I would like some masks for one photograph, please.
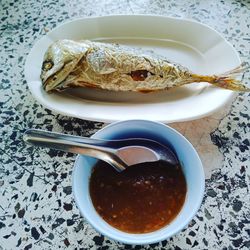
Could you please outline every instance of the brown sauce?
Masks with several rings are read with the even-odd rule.
[[[131,167],[120,173],[116,171],[113,167],[104,162],[100,161],[94,168],[90,180],[90,194],[94,207],[101,217],[108,223],[114,227],[122,231],[132,233],[148,233],[159,229],[168,224],[174,219],[181,209],[184,203],[186,194],[186,182],[181,167],[168,165],[165,163],[160,162],[141,164],[139,166]]]

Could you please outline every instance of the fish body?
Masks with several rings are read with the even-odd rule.
[[[196,82],[208,82],[217,86],[233,90],[245,91],[249,91],[249,89],[230,76],[241,70],[238,68],[225,74],[218,76],[204,76],[193,73],[186,68],[176,63],[171,62],[167,60],[153,57],[127,47],[114,44],[109,44],[85,40],[83,41],[74,41],[65,39],[57,41],[50,46],[45,54],[42,68],[41,77],[44,89],[48,92],[55,91],[61,91],[73,87],[89,87],[109,90],[114,91],[128,91],[149,92],[169,89],[191,83]]]

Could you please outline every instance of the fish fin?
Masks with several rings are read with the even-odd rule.
[[[202,76],[200,77],[200,81],[203,81],[208,82],[218,87],[227,89],[235,91],[249,92],[250,90],[250,88],[243,84],[242,85],[242,81],[235,79],[236,76],[242,73],[244,77],[244,71],[250,66],[245,63],[242,63],[241,65],[235,68],[220,75],[208,76]]]

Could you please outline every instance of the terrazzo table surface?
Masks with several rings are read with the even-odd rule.
[[[85,0],[9,1],[2,0],[0,11],[1,66],[0,71],[0,134],[0,236],[0,249],[132,249],[250,249],[250,230],[249,161],[250,135],[249,94],[240,94],[223,109],[209,117],[190,122],[170,124],[189,139],[197,149],[203,162],[206,175],[206,191],[201,208],[188,227],[177,235],[160,243],[147,246],[136,246],[124,245],[104,237],[96,232],[79,213],[73,198],[71,184],[72,168],[76,155],[38,148],[29,147],[22,142],[22,135],[25,130],[31,127],[88,136],[93,134],[105,124],[71,118],[52,112],[39,105],[29,91],[24,76],[24,65],[27,54],[36,41],[45,34],[45,30],[50,30],[65,21],[79,17],[113,14],[155,14],[191,18],[209,25],[221,33],[229,40],[239,53],[242,61],[250,61],[250,1],[165,1],[135,0],[107,1]],[[245,82],[250,81],[246,73]]]

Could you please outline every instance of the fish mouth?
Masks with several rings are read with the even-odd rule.
[[[59,65],[55,68],[53,68],[50,70],[49,71],[43,70],[40,77],[42,81],[43,88],[47,91],[50,91],[57,87],[57,85],[63,80],[58,78],[58,77],[63,70],[64,66],[65,65]],[[66,76],[65,77],[66,79]]]
[[[52,90],[57,88],[57,87],[62,83],[57,80],[57,76],[55,72],[54,74],[50,76],[44,81],[42,81],[43,88],[48,92],[52,91]]]

